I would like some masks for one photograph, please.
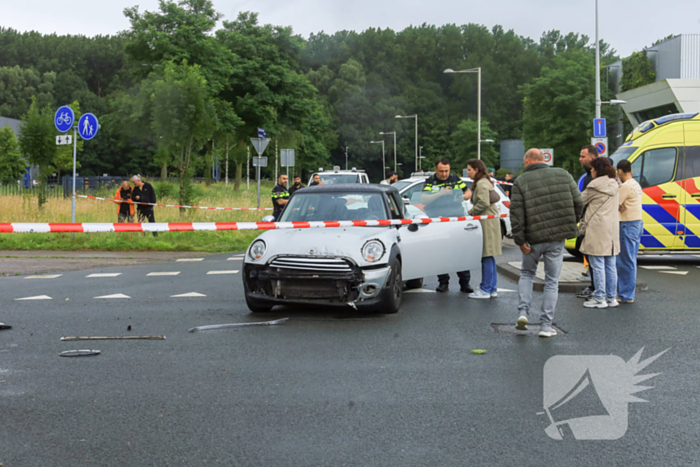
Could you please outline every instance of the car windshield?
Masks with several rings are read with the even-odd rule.
[[[357,174],[320,174],[321,179],[325,185],[341,184],[352,183],[358,183],[358,178]]]
[[[634,153],[638,148],[631,146],[625,146],[618,149],[613,153],[611,157],[613,161],[613,167],[616,167],[618,162],[622,160],[628,159],[628,157]]]
[[[342,221],[347,220],[372,220],[389,218],[383,198],[383,193],[352,193],[346,192],[324,193],[305,193],[299,192],[292,197],[280,218],[280,222]]]
[[[406,187],[410,185],[415,182],[408,180],[404,180],[402,181],[398,181],[392,184],[392,186],[396,188],[400,192]]]

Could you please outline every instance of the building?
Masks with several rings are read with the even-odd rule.
[[[5,117],[0,116],[0,128],[5,128],[5,126],[9,126],[13,130],[16,137],[19,137],[21,121],[16,119]],[[24,182],[28,187],[32,180],[38,179],[39,175],[39,171],[38,167],[31,167],[27,166],[28,173],[25,176]]]

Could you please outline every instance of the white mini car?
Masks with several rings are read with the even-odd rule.
[[[302,305],[310,304],[333,305],[393,314],[399,310],[404,283],[410,287],[421,287],[423,277],[479,268],[482,250],[482,230],[478,220],[417,225],[335,228],[303,228],[268,230],[253,241],[246,252],[242,274],[247,305],[254,312],[267,312],[275,305]],[[296,191],[282,212],[279,222],[298,222],[397,219],[406,218],[407,212],[397,189],[391,186],[364,184],[341,184],[309,187]]]

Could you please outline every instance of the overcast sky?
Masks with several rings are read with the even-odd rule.
[[[312,32],[332,33],[343,29],[361,31],[369,27],[391,28],[398,31],[410,25],[455,23],[459,24],[476,23],[491,27],[500,23],[506,30],[512,29],[518,34],[538,40],[543,31],[555,29],[586,34],[592,39],[595,33],[594,10],[595,0],[444,0],[440,1],[406,0],[214,0],[215,7],[229,19],[236,18],[237,12],[247,10],[259,12],[261,22],[292,26],[295,32],[307,37]],[[156,10],[158,4],[157,0],[0,0],[0,25],[22,31],[35,30],[45,33],[96,35],[112,34],[129,28],[129,24],[123,15],[123,8],[138,5],[141,10]],[[611,44],[623,57],[650,44],[654,41],[670,34],[700,33],[700,0],[600,0],[600,37]]]

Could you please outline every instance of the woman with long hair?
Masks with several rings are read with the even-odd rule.
[[[595,290],[594,296],[583,304],[588,308],[603,308],[619,306],[616,298],[617,290],[616,256],[620,253],[619,232],[619,188],[616,178],[616,173],[608,158],[600,157],[593,160],[591,164],[591,175],[593,179],[582,193],[585,209],[585,214],[582,223],[584,229],[584,236],[580,249],[588,258],[590,265],[594,272]]]
[[[497,217],[490,219],[483,219],[479,221],[482,227],[483,235],[482,262],[482,277],[479,290],[469,294],[469,298],[486,299],[497,297],[497,274],[495,256],[502,254],[502,243],[500,221]],[[471,202],[473,206],[468,215],[473,216],[499,215],[496,203],[491,204],[489,193],[495,189],[488,175],[486,165],[479,159],[468,160],[467,175],[473,180]]]

